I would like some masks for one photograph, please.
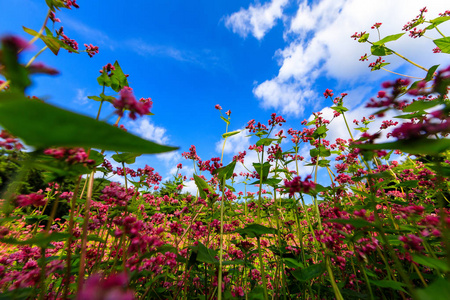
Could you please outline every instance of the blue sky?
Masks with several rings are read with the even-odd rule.
[[[221,136],[226,127],[213,105],[220,104],[224,110],[232,110],[230,131],[241,129],[252,119],[266,123],[272,112],[283,115],[288,121],[284,128],[301,129],[300,121],[310,117],[314,110],[330,115],[332,102],[321,96],[326,88],[334,89],[336,95],[343,92],[349,93],[346,104],[350,109],[347,118],[351,120],[369,115],[363,104],[379,90],[380,82],[394,77],[384,71],[370,72],[367,62],[358,61],[359,57],[370,50],[367,44],[359,44],[349,37],[355,32],[368,31],[374,39],[376,31],[369,29],[376,22],[382,22],[381,33],[385,35],[400,33],[403,25],[417,15],[421,7],[428,6],[427,16],[431,18],[450,8],[445,0],[423,1],[391,1],[331,0],[309,1],[270,0],[262,1],[162,1],[77,1],[81,8],[58,11],[56,17],[62,20],[54,25],[56,29],[63,25],[65,34],[79,43],[81,50],[84,43],[99,46],[99,53],[90,59],[86,53],[76,55],[61,51],[57,57],[48,50],[36,60],[58,69],[62,74],[56,77],[36,76],[30,93],[47,99],[50,103],[95,117],[99,103],[88,101],[87,96],[100,94],[101,89],[95,80],[101,67],[117,60],[126,74],[130,74],[129,82],[137,97],[151,97],[154,102],[152,112],[156,115],[135,121],[125,119],[123,123],[129,130],[145,138],[162,143],[180,147],[180,151],[162,155],[144,156],[138,159],[137,166],[147,164],[155,168],[165,179],[169,179],[177,163],[181,162],[186,166],[182,171],[190,177],[192,173],[191,165],[180,156],[194,144],[203,161],[221,155]],[[47,10],[44,0],[0,0],[0,35],[15,34],[30,39],[22,30],[22,25],[39,31]],[[435,64],[446,66],[450,63],[448,55],[431,53],[435,45],[428,38],[412,39],[406,35],[395,43],[394,49],[427,68]],[[255,140],[249,140],[244,132],[229,139],[223,160],[228,163],[237,152],[246,150]],[[425,73],[394,57],[388,57],[390,70],[420,77]],[[338,137],[349,138],[342,121],[336,120],[329,133],[330,139]],[[246,162],[249,166],[256,158],[249,154]],[[448,33],[450,24],[443,24],[441,30]],[[44,45],[37,42],[33,54]],[[301,174],[308,174],[310,169],[302,168]],[[105,110],[102,116],[108,116],[111,110]],[[302,149],[306,157],[309,148]]]

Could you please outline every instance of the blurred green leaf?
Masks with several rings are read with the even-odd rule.
[[[423,289],[417,289],[416,292],[418,299],[423,300],[446,300],[450,299],[450,283],[449,281],[444,279],[445,278],[438,277],[434,282],[427,287]]]
[[[447,261],[437,259],[432,257],[428,257],[423,255],[417,254],[414,253],[413,255],[412,253],[413,261],[419,264],[424,265],[431,268],[436,269],[443,272],[449,272],[450,268],[446,262]]]
[[[269,228],[259,224],[250,224],[241,229],[236,230],[235,232],[239,234],[244,238],[247,236],[251,238],[258,237],[258,238],[265,234],[276,234],[277,230],[273,228]]]
[[[438,139],[416,138],[411,140],[399,140],[395,142],[376,144],[353,144],[349,147],[353,148],[357,148],[367,150],[397,149],[407,153],[416,154],[429,154],[431,155],[440,153],[445,151],[450,148],[450,139]]]
[[[402,288],[406,285],[405,284],[397,281],[389,280],[370,280],[369,278],[369,282],[374,285],[385,288],[389,288],[400,291],[407,293],[405,292],[407,291]]]
[[[19,94],[13,93],[0,93],[0,125],[16,136],[22,139],[29,145],[38,148],[59,147],[74,147],[93,148],[118,151],[140,153],[161,153],[176,150],[177,148],[157,144],[133,135],[109,124],[44,103],[38,100],[31,100]]]
[[[323,263],[314,264],[309,266],[308,267],[291,271],[292,275],[299,281],[304,282],[308,281],[321,275],[326,271],[326,265],[323,261]]]

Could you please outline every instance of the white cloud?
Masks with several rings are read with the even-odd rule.
[[[164,144],[168,143],[169,139],[166,135],[166,129],[162,127],[159,127],[153,124],[146,118],[142,118],[132,123],[130,122],[128,123],[130,130],[135,132],[141,137],[155,142],[160,144]]]
[[[238,34],[245,38],[250,33],[260,41],[270,29],[276,25],[276,21],[282,17],[283,8],[288,4],[289,0],[273,0],[262,5],[259,2],[254,5],[250,5],[248,9],[241,8],[238,12],[226,17],[225,23],[227,27],[232,29],[233,32]]]
[[[193,195],[196,195],[198,190],[198,189],[196,185],[194,180],[189,180],[191,181],[185,181],[184,184],[185,185],[182,190],[182,193],[188,192]]]
[[[278,74],[258,84],[253,90],[262,107],[276,109],[284,114],[298,116],[303,113],[304,108],[310,101],[317,104],[318,96],[324,91],[317,91],[313,89],[316,79],[325,77],[336,80],[338,85],[358,85],[379,79],[390,74],[384,71],[370,72],[368,68],[368,62],[358,62],[359,57],[365,53],[370,53],[369,44],[361,44],[349,37],[356,32],[367,31],[372,41],[378,40],[377,31],[369,29],[375,22],[381,22],[381,37],[402,32],[403,25],[415,17],[424,6],[428,7],[427,17],[432,18],[437,17],[439,13],[448,9],[448,4],[444,1],[404,0],[391,1],[387,0],[371,1],[349,0],[332,0],[310,1],[304,0],[299,3],[297,13],[292,17],[282,14],[285,1],[273,1],[269,3],[252,5],[247,10],[243,9],[227,18],[226,25],[244,38],[250,32],[259,39],[275,24],[274,20],[282,18],[285,26],[284,37],[286,45],[276,51],[275,56],[280,66]],[[406,33],[403,37],[392,43],[392,49],[426,68],[436,64],[443,66],[450,64],[450,58],[444,54],[434,55],[431,50],[436,46],[428,38],[412,39]],[[425,72],[409,64],[404,60],[394,55],[385,58],[390,64],[386,68],[393,71],[402,72],[415,76],[423,77]],[[255,26],[251,21],[256,15],[255,10],[271,12],[267,28]],[[450,22],[440,24],[441,31],[448,32],[450,28]],[[438,37],[437,32],[431,31],[426,33],[434,38]],[[370,61],[375,60],[371,56]]]

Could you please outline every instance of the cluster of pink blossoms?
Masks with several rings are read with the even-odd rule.
[[[136,114],[141,116],[149,114],[153,103],[150,98],[146,99],[142,98],[138,102],[132,92],[132,88],[128,87],[124,87],[119,93],[121,98],[114,100],[112,104],[116,109],[115,113],[121,117],[123,116],[124,110],[130,111],[129,116],[132,120],[136,120]]]
[[[312,181],[309,180],[313,177],[310,176],[312,175],[308,175],[305,179],[306,180],[302,181],[300,176],[296,176],[293,180],[289,181],[285,179],[284,182],[285,187],[287,188],[289,192],[289,196],[292,197],[295,193],[299,192],[300,193],[308,193],[310,190],[315,188],[316,184]]]

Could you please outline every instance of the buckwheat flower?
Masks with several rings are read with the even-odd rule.
[[[19,37],[11,35],[10,35],[2,38],[1,37],[1,42],[3,46],[6,46],[11,48],[15,50],[15,52],[19,52],[17,51],[22,50],[30,49],[31,46],[29,45],[27,41]]]
[[[122,272],[123,273],[109,275],[107,278],[102,278],[99,274],[95,274],[89,277],[86,281],[82,290],[78,293],[77,298],[79,300],[87,299],[96,300],[133,300],[134,298],[133,294],[131,290],[127,289],[128,281],[128,277],[126,273]]]
[[[295,177],[293,180],[289,181],[286,179],[284,180],[284,184],[286,188],[288,188],[290,197],[294,195],[297,192],[304,193],[308,193],[310,190],[315,188],[316,184],[309,179],[313,178],[309,175],[304,179],[306,180],[302,181],[300,176]]]
[[[55,14],[54,12],[50,12],[49,16],[50,20],[54,23],[59,22],[61,22],[59,18],[56,18]]]
[[[381,23],[376,23],[370,28],[373,29],[378,28],[383,24]]]
[[[132,120],[136,120],[136,114],[142,116],[150,113],[150,110],[152,105],[152,101],[141,102],[137,101],[133,94],[132,89],[128,87],[124,87],[119,93],[121,98],[114,100],[112,104],[116,109],[115,113],[122,117],[124,110],[130,110],[129,116]]]
[[[25,195],[18,195],[16,199],[18,206],[22,207],[34,205],[32,206],[43,206],[46,204],[47,200],[44,195],[40,194],[32,193],[33,194]]]
[[[47,66],[40,62],[36,63],[34,63],[29,66],[28,69],[30,74],[38,73],[41,74],[54,75],[58,75],[59,73],[59,71],[53,68]]]
[[[332,93],[333,91],[329,89],[326,89],[326,90],[323,94],[325,98],[329,98],[328,97],[332,98],[334,94]]]
[[[78,3],[77,5],[76,0],[64,0],[66,7],[66,8],[71,9],[71,5],[72,6],[76,8],[79,8]]]
[[[86,52],[88,53],[89,57],[92,57],[99,52],[98,47],[99,46],[94,46],[91,44],[88,45],[86,44],[83,45],[86,47]]]

